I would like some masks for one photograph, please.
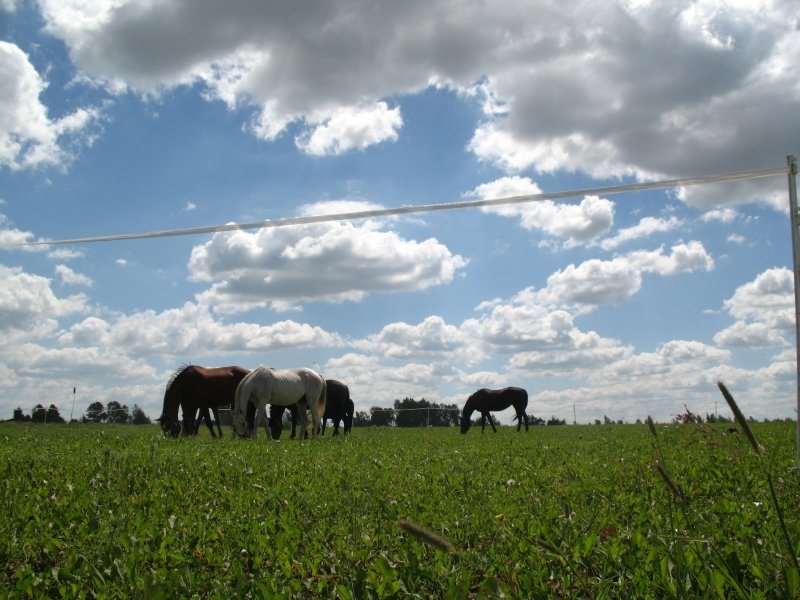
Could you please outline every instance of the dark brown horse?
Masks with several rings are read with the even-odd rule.
[[[490,412],[505,410],[511,406],[516,410],[517,431],[520,431],[523,420],[525,424],[525,430],[528,431],[528,421],[526,411],[528,400],[527,390],[516,387],[508,387],[499,390],[481,389],[472,394],[468,399],[463,409],[461,419],[461,434],[465,433],[470,429],[472,413],[476,411],[481,413],[482,433],[485,427],[485,422],[487,418],[495,434],[496,430]]]
[[[350,394],[348,386],[336,380],[326,380],[327,386],[327,398],[325,412],[322,421],[321,432],[324,436],[326,422],[329,418],[333,421],[334,430],[333,435],[339,435],[339,423],[343,420],[343,428],[344,434],[349,434],[351,430],[354,408],[354,404],[350,397]]]
[[[218,411],[219,407],[232,406],[238,384],[250,371],[238,366],[207,368],[195,365],[185,365],[175,371],[167,384],[164,399],[162,411],[159,421],[164,432],[172,436],[196,434],[195,415],[199,409],[201,416],[201,420],[205,420],[212,436],[217,437],[208,414],[209,408],[213,412],[219,434],[222,437]],[[182,409],[183,425],[178,418],[178,406]]]

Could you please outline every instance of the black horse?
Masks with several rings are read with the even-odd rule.
[[[461,419],[461,434],[467,433],[471,424],[471,415],[476,411],[481,413],[482,433],[485,427],[485,422],[487,418],[495,434],[496,430],[490,412],[504,410],[511,406],[516,410],[517,431],[520,431],[523,420],[525,424],[525,430],[528,431],[528,419],[526,413],[528,401],[528,395],[526,390],[518,387],[509,387],[498,390],[481,389],[472,394],[468,399],[463,409]]]
[[[339,434],[339,423],[343,421],[343,430],[345,434],[349,434],[351,430],[354,411],[354,403],[350,398],[348,386],[336,380],[326,380],[326,401],[325,410],[321,425],[321,432],[323,436],[327,419],[332,419],[334,428],[334,436]],[[290,410],[292,427],[290,439],[295,439],[297,422],[299,417],[297,405],[292,405],[287,407],[270,405],[269,425],[273,439],[279,439],[283,429],[283,417],[286,409]]]
[[[354,404],[350,397],[348,386],[336,380],[326,380],[327,388],[327,395],[324,415],[322,419],[321,434],[324,435],[326,423],[327,419],[331,418],[334,428],[333,436],[339,435],[339,423],[343,420],[343,428],[344,434],[349,434],[351,430],[354,410]]]

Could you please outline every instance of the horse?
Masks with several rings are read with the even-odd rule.
[[[322,425],[321,434],[324,435],[327,418],[333,421],[334,430],[333,435],[335,436],[339,434],[339,422],[343,420],[343,426],[344,434],[349,434],[351,430],[354,410],[354,404],[350,397],[348,386],[336,380],[326,380],[327,390],[327,398],[325,412],[322,418]]]
[[[234,432],[241,437],[257,438],[257,427],[263,422],[268,438],[273,438],[266,417],[266,404],[285,406],[298,404],[301,431],[305,431],[307,424],[306,410],[310,408],[312,415],[312,437],[316,437],[321,417],[324,413],[326,401],[326,381],[312,369],[302,368],[279,370],[264,366],[260,366],[248,374],[239,384],[236,390],[232,421]],[[256,406],[252,418],[248,409],[252,405]]]
[[[471,424],[471,414],[478,410],[481,414],[482,433],[483,433],[487,416],[494,433],[497,431],[493,422],[490,411],[502,411],[513,405],[518,422],[516,431],[520,431],[523,420],[525,424],[525,430],[528,431],[528,419],[525,411],[528,403],[528,395],[526,389],[515,387],[509,387],[495,390],[482,388],[477,391],[468,398],[463,409],[461,419],[461,433],[465,434],[469,429]]]
[[[213,438],[216,437],[208,412],[209,408],[213,411],[220,437],[222,437],[218,410],[220,406],[232,405],[235,397],[235,392],[239,383],[250,371],[238,366],[207,368],[195,365],[184,365],[175,371],[169,380],[166,387],[161,415],[158,420],[164,433],[172,436],[196,434],[199,421],[195,427],[195,414],[199,408],[201,415],[201,421],[205,420]],[[178,419],[178,406],[182,407],[183,427]]]

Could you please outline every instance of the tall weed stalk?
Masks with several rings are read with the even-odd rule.
[[[795,573],[785,573],[786,578],[785,582],[787,597],[791,597],[800,571],[793,541],[786,526],[783,509],[779,503],[773,480],[770,463],[767,459],[767,453],[763,446],[759,444],[749,424],[732,396],[723,383],[719,381],[718,386],[734,415],[735,420],[758,458],[760,469],[766,480],[770,499],[789,558],[787,567],[795,569]],[[728,559],[715,544],[710,544],[709,548],[713,565],[706,564],[708,592],[715,591],[719,597],[725,597],[725,586],[722,581],[729,586],[728,590],[746,596],[737,568],[732,570]],[[680,509],[688,529],[692,529],[691,519],[688,509],[689,501],[681,486],[677,484],[667,468],[655,425],[651,417],[647,417],[647,424],[653,437],[656,462],[655,470],[671,493],[671,497]],[[686,558],[682,545],[668,547],[675,566],[680,566]],[[673,585],[668,585],[671,592],[679,598],[689,590],[674,586],[680,579],[681,572],[673,576]],[[697,577],[689,575],[697,583]]]
[[[757,441],[746,419],[726,386],[720,381],[718,386],[723,396],[734,414],[735,418],[756,454],[766,477],[772,504],[777,517],[786,547],[787,552],[796,570],[800,571],[800,565],[795,551],[795,547],[787,528],[785,522],[783,509],[778,501],[773,482],[770,463],[765,461],[766,451]]]

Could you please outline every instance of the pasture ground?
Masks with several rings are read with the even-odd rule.
[[[350,437],[268,443],[261,429],[259,440],[211,439],[205,429],[197,439],[166,440],[155,426],[0,424],[3,509],[0,513],[0,587],[6,596],[135,598],[326,597],[524,598],[709,597],[800,597],[800,579],[796,559],[800,551],[800,478],[795,473],[795,423],[754,424],[753,431],[767,453],[759,457],[742,434],[726,433],[729,425],[657,425],[662,470],[656,469],[656,441],[646,425],[534,427],[526,435],[504,426],[495,434],[474,429],[463,437],[456,429],[410,429],[356,428]]]

